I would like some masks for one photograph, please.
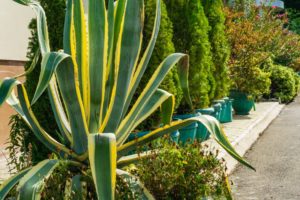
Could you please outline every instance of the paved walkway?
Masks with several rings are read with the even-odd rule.
[[[238,153],[242,156],[246,153],[251,146],[256,142],[260,135],[278,115],[285,106],[276,102],[264,102],[256,104],[256,111],[251,111],[250,115],[244,116],[234,116],[233,122],[224,124],[223,125],[224,130],[230,142]],[[220,153],[219,152],[219,156],[225,159],[227,167],[227,172],[230,173],[234,170],[238,163],[235,159],[234,159],[222,148],[211,138],[207,143],[211,150],[218,149]]]
[[[231,179],[234,185],[232,187],[236,200],[267,200],[271,199],[278,200],[296,200],[300,199],[300,96],[296,100],[296,101],[286,106],[279,116],[273,122],[254,146],[246,155],[246,158],[256,167],[257,172],[250,171],[244,167],[238,167],[236,171],[232,174]]]

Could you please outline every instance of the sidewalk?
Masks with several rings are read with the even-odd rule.
[[[256,111],[252,111],[250,115],[246,116],[234,116],[234,121],[227,124],[223,124],[225,132],[234,147],[240,155],[244,155],[246,152],[258,138],[261,133],[266,129],[273,120],[280,113],[284,106],[276,102],[264,102],[256,104]],[[214,150],[218,149],[220,153],[219,156],[224,158],[227,163],[228,172],[231,173],[238,163],[227,154],[214,140],[211,139],[206,142],[209,146],[209,149]],[[6,162],[7,162],[2,149],[2,154],[0,151],[0,181],[9,177],[8,169],[6,166]]]
[[[258,200],[262,199],[267,200],[293,200],[300,199],[300,192],[299,188],[300,182],[300,130],[300,95],[295,100],[295,101],[286,106],[280,114],[264,132],[262,136],[246,155],[245,157],[256,167],[256,173],[239,165],[235,171],[231,174],[230,179],[233,182],[232,189],[235,199],[240,200]]]
[[[276,102],[264,102],[256,104],[256,111],[251,111],[250,115],[246,116],[234,116],[233,122],[229,123],[223,125],[225,132],[229,140],[237,152],[242,156],[247,152],[259,137],[260,135],[270,124],[278,115],[284,107],[284,104],[280,104]],[[227,168],[230,175],[239,162],[235,160],[213,140],[211,139],[206,142],[207,143],[211,151],[219,150],[219,157],[225,159]]]

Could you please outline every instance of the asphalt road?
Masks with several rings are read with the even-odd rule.
[[[300,200],[300,96],[294,102],[286,106],[281,113],[273,122],[256,143],[246,155],[246,159],[258,170],[254,172],[244,167],[240,166],[234,171],[230,178],[232,182],[232,189],[236,200]]]

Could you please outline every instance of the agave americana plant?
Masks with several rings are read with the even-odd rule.
[[[41,199],[41,190],[45,187],[44,178],[49,177],[62,160],[76,166],[90,166],[98,198],[106,200],[114,199],[116,179],[117,175],[127,180],[131,175],[119,169],[140,159],[137,155],[126,156],[128,152],[161,136],[195,122],[203,123],[216,141],[233,157],[248,167],[253,168],[247,162],[240,157],[230,144],[218,122],[209,116],[203,116],[175,122],[171,122],[174,106],[174,98],[172,94],[158,88],[169,70],[180,61],[178,65],[183,89],[188,97],[187,77],[188,75],[187,58],[185,54],[177,53],[170,55],[159,65],[141,94],[136,101],[132,103],[132,98],[149,62],[156,40],[159,31],[161,12],[160,4],[161,0],[157,0],[156,16],[151,38],[145,52],[141,52],[142,34],[144,15],[144,0],[109,0],[107,6],[105,0],[90,0],[86,19],[82,0],[67,0],[67,4],[64,31],[64,43],[63,50],[54,52],[50,49],[45,12],[38,2],[34,0],[13,0],[19,3],[32,8],[37,15],[37,24],[39,47],[42,58],[40,75],[38,84],[33,100],[29,101],[26,90],[21,82],[16,79],[21,76],[6,78],[1,82],[0,91],[0,105],[5,101],[15,109],[33,131],[36,137],[48,148],[60,158],[58,159],[47,159],[30,168],[24,170],[15,175],[1,185],[0,192],[0,200],[4,199],[12,188],[17,185],[18,199]],[[31,105],[35,103],[44,91],[48,93],[58,128],[63,140],[58,141],[51,137],[40,125],[31,109]],[[160,106],[162,111],[164,126],[153,131],[135,141],[127,142],[127,137],[141,122],[145,120]],[[148,199],[154,198],[144,187],[143,198]],[[38,53],[32,65],[25,74],[31,72],[40,55]],[[71,185],[81,185],[80,178],[74,177]],[[137,180],[132,187],[143,187]],[[15,87],[17,95],[13,92]]]

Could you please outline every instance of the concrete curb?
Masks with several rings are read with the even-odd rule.
[[[261,115],[249,126],[244,130],[241,132],[240,136],[233,141],[232,140],[232,144],[237,152],[242,156],[246,155],[245,154],[252,146],[257,140],[263,132],[272,122],[280,113],[285,106],[284,104],[275,103],[274,105],[273,105]],[[231,174],[239,163],[223,150],[222,150],[218,157],[220,157],[224,158],[226,162],[227,170],[228,174]]]

